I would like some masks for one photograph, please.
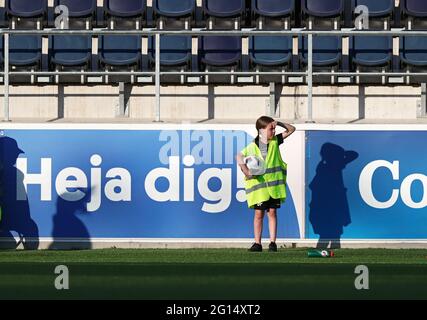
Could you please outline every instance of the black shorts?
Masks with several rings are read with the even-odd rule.
[[[270,198],[268,201],[255,205],[254,208],[256,210],[262,210],[264,211],[270,209],[279,209],[281,206],[281,200],[279,199]]]

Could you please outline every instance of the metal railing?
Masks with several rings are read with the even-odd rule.
[[[313,122],[313,76],[341,76],[345,77],[358,76],[374,77],[383,76],[427,76],[426,72],[421,73],[407,72],[313,72],[313,36],[340,36],[344,37],[355,36],[389,36],[393,37],[410,36],[427,36],[427,31],[396,29],[380,31],[363,31],[355,29],[327,30],[311,30],[303,29],[281,30],[259,30],[253,29],[231,30],[213,30],[203,29],[181,30],[162,30],[154,29],[132,30],[115,30],[103,29],[81,30],[48,29],[38,30],[22,30],[0,29],[0,34],[4,36],[4,71],[0,73],[4,78],[4,121],[10,121],[9,112],[9,97],[10,75],[28,74],[28,72],[11,72],[9,66],[9,35],[38,35],[42,36],[57,35],[85,35],[89,36],[120,35],[155,36],[155,71],[139,72],[75,71],[39,71],[29,73],[33,75],[43,75],[47,76],[62,75],[101,76],[131,75],[138,76],[155,76],[155,93],[156,99],[155,122],[161,121],[161,75],[192,75],[196,76],[211,75],[230,75],[230,72],[193,72],[171,71],[165,72],[160,70],[160,36],[165,35],[173,35],[202,36],[216,35],[248,37],[253,36],[285,36],[308,36],[308,60],[307,71],[297,72],[232,72],[234,76],[290,75],[307,77],[308,95],[308,113],[307,122]]]

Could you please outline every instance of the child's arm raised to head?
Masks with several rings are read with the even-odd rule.
[[[282,134],[284,140],[285,139],[287,138],[295,132],[296,128],[293,126],[289,124],[278,121],[276,123],[277,125],[282,127],[286,129],[285,130]]]

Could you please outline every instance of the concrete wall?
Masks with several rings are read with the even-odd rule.
[[[119,88],[115,86],[10,86],[10,117],[14,120],[26,119],[41,121],[63,118],[67,120],[79,119],[90,120],[114,120],[119,108]],[[251,121],[262,114],[266,114],[269,98],[269,88],[261,86],[191,86],[169,86],[162,87],[161,116],[163,120],[178,122],[182,121],[225,120]],[[330,122],[345,122],[359,119],[378,120],[415,120],[417,116],[417,105],[422,97],[420,87],[402,86],[389,87],[385,86],[360,87],[356,86],[319,86],[314,88],[313,115],[315,120]],[[276,115],[290,120],[305,120],[307,116],[307,86],[293,86],[276,89],[280,93],[279,108]],[[155,95],[153,86],[134,86],[127,89],[129,118],[136,121],[152,121],[155,116]],[[3,115],[3,86],[0,86],[0,119]]]

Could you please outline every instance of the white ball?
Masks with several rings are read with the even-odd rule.
[[[244,159],[247,166],[251,174],[251,175],[255,176],[262,175],[265,173],[265,163],[263,159],[256,156],[249,156]]]

